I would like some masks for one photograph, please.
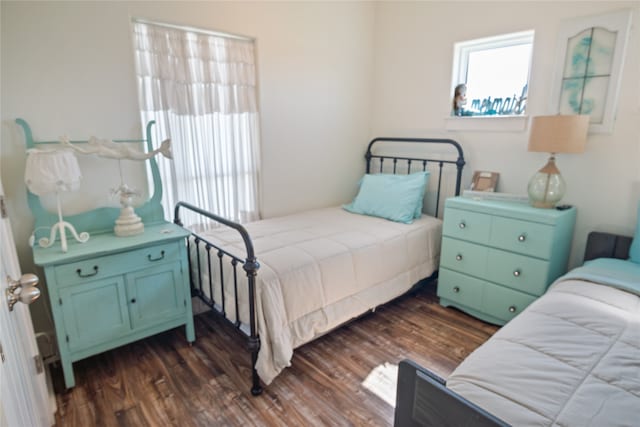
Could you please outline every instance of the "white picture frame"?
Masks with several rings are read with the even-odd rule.
[[[591,115],[589,133],[612,133],[614,125],[622,72],[631,24],[632,10],[628,9],[596,16],[582,17],[563,21],[559,30],[550,108],[552,114],[587,114]]]

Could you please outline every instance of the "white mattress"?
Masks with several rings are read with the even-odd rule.
[[[567,280],[556,283],[548,292],[500,330],[488,341],[469,356],[451,375],[447,381],[448,387],[513,426],[640,426],[640,296],[608,286],[580,280]]]
[[[257,322],[261,345],[256,368],[262,380],[268,385],[290,362],[295,348],[314,339],[341,324],[404,293],[420,280],[429,276],[438,268],[442,225],[441,220],[424,215],[412,224],[402,224],[378,218],[350,213],[335,207],[250,223],[245,226],[252,239],[260,266],[256,287]],[[223,229],[204,233],[212,242],[222,243],[222,247],[243,259],[245,255],[243,242],[235,230]],[[230,267],[224,267],[226,313],[231,320],[235,320],[235,312]],[[239,286],[240,321],[247,324],[248,316],[246,292],[246,275],[238,268]],[[212,250],[213,281],[219,280],[218,258]],[[214,300],[219,303],[221,295],[218,285],[214,284]],[[208,284],[208,276],[204,274],[203,283]],[[206,259],[201,258],[201,266],[207,265]],[[209,295],[208,285],[203,290]]]

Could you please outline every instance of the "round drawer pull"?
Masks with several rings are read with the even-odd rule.
[[[526,235],[524,234],[522,234],[518,236],[518,241],[520,242],[524,242],[526,239]]]
[[[456,285],[453,289],[454,293],[458,293],[460,292],[460,288],[457,286]]]
[[[514,313],[515,313],[517,309],[516,306],[511,306],[508,308],[509,312]]]
[[[136,303],[136,299],[135,298],[131,299],[130,303],[131,302],[132,303]]]
[[[464,229],[466,226],[465,222],[463,221],[459,223],[459,227],[460,229]]]
[[[514,270],[513,274],[515,277],[519,277],[521,275],[521,271],[519,269],[515,269],[517,270]]]
[[[457,254],[455,258],[457,261],[461,261],[463,258],[462,254]]]

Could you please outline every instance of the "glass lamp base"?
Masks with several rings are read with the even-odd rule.
[[[529,201],[532,206],[539,208],[545,208],[549,209],[554,208],[564,195],[566,190],[566,184],[555,164],[555,158],[551,156],[548,163],[532,177],[529,183],[528,188]]]

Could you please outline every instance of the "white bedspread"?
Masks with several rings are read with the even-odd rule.
[[[404,293],[418,281],[429,276],[436,270],[439,263],[441,232],[441,220],[424,215],[412,224],[401,224],[378,218],[354,214],[335,207],[250,223],[246,227],[252,239],[260,266],[256,288],[257,321],[261,344],[256,368],[262,380],[268,385],[290,363],[294,348],[306,343],[345,322]],[[244,246],[238,233],[231,229],[209,231],[205,234],[214,242],[221,242],[224,248],[233,248],[232,253],[244,257]],[[230,269],[225,267],[225,304],[228,317],[235,318]],[[243,278],[239,287],[240,320],[245,324],[248,320],[246,289],[246,278],[240,269],[237,275]],[[218,286],[214,285],[214,299],[219,303],[222,297]],[[212,250],[212,265],[216,268],[218,260]],[[211,275],[219,281],[217,272]],[[203,283],[209,283],[205,274]],[[204,257],[200,264],[207,265]],[[207,286],[202,289],[209,294]]]
[[[506,422],[516,426],[640,426],[640,296],[611,287],[580,280],[567,280],[556,283],[547,293],[499,331],[488,341],[474,352],[452,373],[447,382],[448,387]]]

